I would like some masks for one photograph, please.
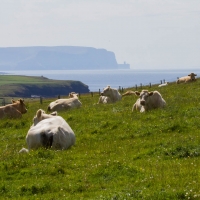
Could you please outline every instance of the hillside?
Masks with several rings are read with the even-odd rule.
[[[130,68],[129,64],[124,63],[119,65],[116,60],[115,55],[113,52],[102,49],[98,49],[90,47],[61,46],[51,47],[47,47],[16,47],[0,48],[0,68],[3,72],[3,70],[59,70],[68,70],[101,69],[111,69],[126,68],[126,69]]]
[[[169,200],[200,199],[200,122],[200,78],[195,83],[183,84],[169,83],[168,86],[159,88],[157,85],[142,87],[151,91],[157,90],[161,93],[167,104],[165,108],[150,111],[146,113],[130,112],[138,97],[134,95],[123,97],[121,101],[111,104],[97,104],[100,95],[96,92],[92,98],[90,94],[84,94],[80,96],[82,108],[57,113],[64,118],[73,130],[76,136],[76,144],[68,150],[58,151],[43,148],[32,151],[28,154],[18,154],[19,150],[23,147],[27,148],[25,138],[28,131],[33,122],[33,118],[39,108],[46,110],[52,99],[45,98],[42,105],[38,100],[24,99],[29,111],[19,119],[0,119],[1,136],[0,145],[0,174],[1,178],[0,187],[1,199],[32,200],[39,199],[108,200],[131,200],[135,199],[152,200]]]
[[[79,93],[87,93],[90,91],[89,90],[88,86],[83,83],[79,81],[75,81],[67,80],[68,81],[60,80],[54,80],[43,77],[44,76],[38,77],[28,76],[8,75],[0,75],[0,96],[3,97],[31,97],[31,95],[35,95],[45,97],[52,97],[60,95],[67,95],[71,92],[73,91]]]

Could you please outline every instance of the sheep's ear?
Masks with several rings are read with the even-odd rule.
[[[153,94],[152,90],[150,93],[149,91],[149,96],[153,95]]]
[[[138,96],[140,95],[140,92],[136,91],[135,90],[135,95]]]
[[[42,110],[40,109],[39,109],[36,114],[37,118],[40,118],[42,114]]]
[[[24,100],[23,99],[19,99],[20,103],[23,104],[24,102]]]

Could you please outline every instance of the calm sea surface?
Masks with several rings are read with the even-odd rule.
[[[80,81],[89,86],[89,90],[92,92],[96,91],[101,90],[108,85],[114,88],[119,88],[119,86],[124,88],[131,87],[135,87],[135,85],[149,85],[149,83],[154,84],[160,84],[161,80],[164,81],[172,82],[176,81],[178,77],[184,76],[189,74],[192,72],[196,73],[198,78],[200,75],[200,69],[176,70],[136,70],[130,69],[132,70],[42,70],[36,71],[38,70],[16,71],[0,71],[3,72],[15,75],[42,76],[46,77],[50,79],[61,80],[75,80]]]

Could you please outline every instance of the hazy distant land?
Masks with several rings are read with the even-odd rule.
[[[116,60],[115,55],[113,52],[102,49],[98,49],[90,47],[61,46],[49,47],[35,46],[37,47],[14,47],[0,48],[0,68],[2,71],[17,70],[86,70],[109,69],[130,69],[130,65],[125,63],[119,65]]]

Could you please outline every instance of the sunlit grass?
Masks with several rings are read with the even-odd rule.
[[[0,121],[0,153],[1,157],[0,170],[0,194],[2,199],[116,199],[200,199],[200,183],[199,179],[200,175],[200,163],[199,159],[200,155],[200,103],[199,99],[200,95],[200,84],[197,80],[197,83],[177,85],[173,83],[164,88],[158,88],[155,86],[149,90],[159,90],[167,104],[166,108],[151,111],[147,113],[131,112],[132,107],[137,98],[136,96],[128,96],[123,98],[122,101],[115,104],[105,105],[97,105],[99,95],[97,93],[92,98],[90,94],[86,95],[81,95],[80,99],[83,105],[82,108],[59,113],[69,124],[75,132],[76,138],[76,144],[68,150],[62,151],[57,151],[42,149],[32,151],[28,154],[20,154],[18,153],[21,148],[26,146],[25,137],[29,128],[32,124],[32,119],[38,109],[41,108],[45,110],[51,99],[45,99],[42,104],[30,101],[26,102],[28,106],[28,112],[20,119],[14,120],[4,119]]]

